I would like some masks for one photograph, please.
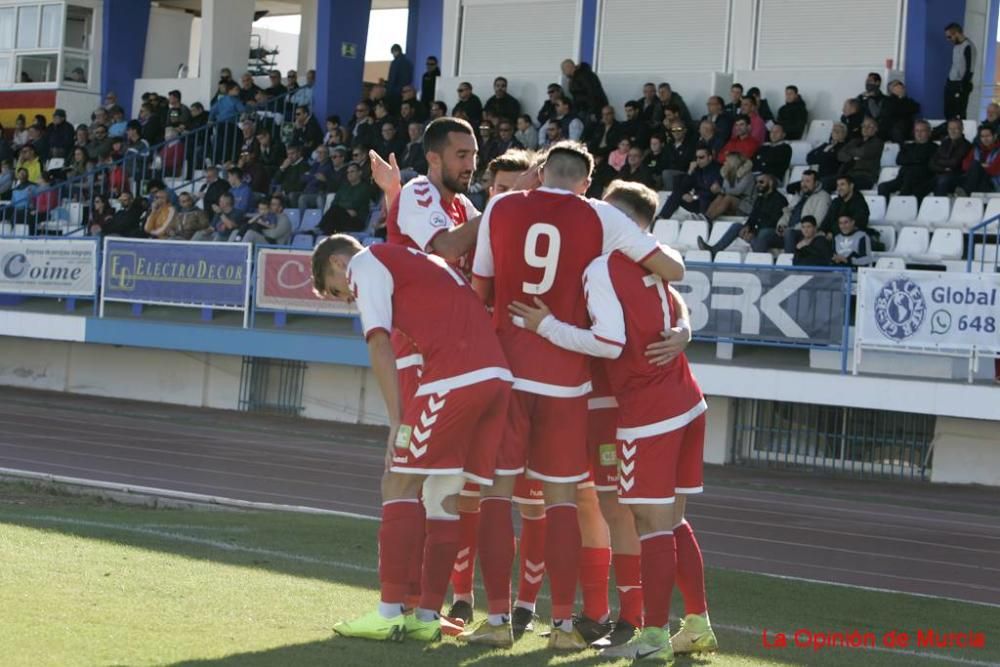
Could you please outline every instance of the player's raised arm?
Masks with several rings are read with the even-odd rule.
[[[643,231],[622,211],[608,203],[594,200],[590,203],[600,218],[604,232],[604,244],[603,251],[606,255],[616,250],[621,252],[667,282],[682,280],[684,274],[684,262],[679,252],[674,249],[659,244],[653,236]]]

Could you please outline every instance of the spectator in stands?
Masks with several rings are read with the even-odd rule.
[[[787,204],[787,200],[777,189],[776,182],[770,174],[760,174],[756,179],[757,190],[754,202],[746,222],[742,225],[732,225],[715,245],[711,245],[699,236],[698,243],[700,249],[708,250],[714,254],[727,248],[738,236],[748,243],[755,252],[767,252],[773,247],[778,247],[783,243],[777,232],[777,225]]]
[[[631,144],[644,148],[648,146],[648,141],[650,134],[649,127],[642,122],[640,106],[637,101],[629,101],[624,104],[626,120],[621,124],[621,136],[629,139]]]
[[[895,162],[900,168],[898,175],[893,179],[877,185],[878,195],[886,197],[896,193],[915,196],[921,199],[929,193],[933,186],[933,174],[931,170],[931,162],[937,149],[936,145],[930,141],[931,129],[930,124],[925,120],[917,120],[913,132],[915,139],[902,145]]]
[[[751,120],[748,116],[741,114],[736,117],[734,122],[733,135],[724,146],[718,158],[719,162],[723,163],[729,153],[736,152],[740,154],[748,160],[751,160],[759,148],[760,144],[750,133]]]
[[[516,140],[513,121],[502,117],[497,127],[497,136],[495,143],[494,151],[497,157],[512,149],[521,149],[526,148]]]
[[[967,154],[963,163],[963,169],[965,175],[960,186],[955,189],[955,193],[959,196],[966,196],[970,193],[987,193],[996,192],[1000,187],[1000,144],[997,143],[995,130],[988,126],[981,126],[978,132],[978,142]]]
[[[167,125],[171,127],[179,127],[190,128],[191,114],[190,109],[182,103],[182,93],[178,90],[171,90],[168,95]]]
[[[195,201],[192,195],[186,191],[179,194],[179,208],[175,214],[173,222],[169,227],[164,238],[175,240],[191,240],[195,234],[208,228],[210,221],[206,212],[195,206]]]
[[[194,131],[203,127],[208,124],[208,113],[206,113],[204,106],[199,102],[194,102],[190,107],[190,116],[189,123],[184,129],[189,132]]]
[[[870,72],[866,78],[865,89],[857,98],[863,114],[867,117],[873,118],[877,120],[881,117],[882,107],[885,97],[881,90],[882,78],[877,72]]]
[[[962,121],[958,119],[952,119],[947,122],[947,135],[935,152],[930,165],[931,171],[935,174],[933,191],[935,196],[946,196],[952,193],[962,181],[963,177],[964,162],[972,147],[964,137]]]
[[[43,165],[51,158],[50,152],[49,143],[44,126],[36,124],[29,127],[29,144],[32,145],[40,160]]]
[[[142,220],[145,210],[142,199],[135,199],[129,192],[125,191],[120,194],[118,198],[121,207],[112,217],[110,221],[102,227],[102,236],[120,236],[128,238],[142,238],[146,235],[142,224]]]
[[[643,90],[642,97],[637,101],[641,107],[640,114],[641,120],[652,130],[656,130],[661,126],[663,112],[659,100],[656,87],[652,82],[648,82],[643,85]]]
[[[435,101],[436,93],[436,83],[441,74],[436,56],[428,56],[425,65],[426,69],[422,76],[420,96],[420,100],[426,107],[430,108]]]
[[[89,170],[90,157],[87,153],[85,148],[80,146],[75,146],[71,157],[64,166],[64,176],[67,180],[79,176],[86,174]]]
[[[15,174],[12,159],[4,159],[0,161],[0,199],[7,199],[13,187],[15,179]]]
[[[111,139],[108,135],[108,131],[106,127],[102,125],[95,126],[91,133],[90,139],[86,146],[87,151],[90,156],[94,157],[99,161],[103,161],[106,156],[110,154],[112,147],[112,143]]]
[[[632,147],[629,151],[626,163],[619,173],[619,179],[625,181],[641,183],[651,188],[654,187],[654,182],[653,175],[646,166],[643,159],[644,155],[643,150],[637,147]]]
[[[370,183],[364,179],[361,167],[355,163],[350,163],[347,168],[347,182],[340,190],[331,207],[324,215],[318,227],[318,231],[326,235],[347,232],[360,232],[367,228],[373,194]]]
[[[881,108],[881,114],[878,121],[879,135],[883,140],[901,144],[913,137],[913,123],[920,110],[920,104],[906,95],[905,85],[899,80],[894,80],[889,83],[888,89],[890,94],[884,97]]]
[[[661,108],[665,110],[673,104],[676,108],[681,120],[687,125],[692,125],[692,117],[684,99],[680,94],[673,91],[671,85],[665,82],[661,82],[657,88],[657,95],[659,102]]]
[[[273,182],[285,197],[287,202],[293,206],[297,206],[298,194],[302,191],[303,177],[308,171],[310,166],[303,156],[303,148],[297,144],[290,144],[287,148],[287,156],[280,166]]]
[[[807,163],[816,166],[821,186],[828,192],[832,192],[836,187],[836,180],[841,164],[838,158],[839,151],[847,144],[847,127],[842,123],[834,123],[831,129],[831,135],[827,142],[810,151],[807,155]],[[791,183],[788,188],[788,192],[793,194],[798,191],[798,183]]]
[[[331,147],[340,144],[340,127],[341,129],[340,118],[338,115],[331,115],[326,118],[325,126],[326,130],[323,140],[323,144]]]
[[[767,101],[762,95],[761,90],[757,87],[752,87],[747,91],[746,95],[754,99],[759,114],[764,121],[766,126],[775,121],[775,119]]]
[[[257,95],[262,89],[255,84],[253,77],[249,72],[244,72],[241,76],[239,87],[239,98],[245,104],[249,103],[257,99]],[[220,80],[219,85],[219,91],[212,100],[212,107],[220,99],[228,94],[230,82],[226,81]]]
[[[555,101],[566,96],[561,85],[557,83],[550,83],[547,88],[547,98],[537,115],[539,125],[543,126],[555,116]]]
[[[290,97],[290,102],[296,106],[304,106],[310,108],[313,106],[313,95],[315,83],[315,70],[311,69],[306,71],[306,80],[305,84],[299,86]]]
[[[578,114],[588,122],[595,120],[601,109],[608,104],[608,100],[599,77],[593,71],[588,63],[583,62],[576,64],[571,58],[561,62],[561,69],[567,83],[564,87],[568,89]]]
[[[29,142],[29,134],[26,125],[26,119],[24,114],[18,114],[15,120],[15,126],[13,132],[11,141],[13,149],[19,151],[21,147]]]
[[[257,153],[247,152],[241,154],[236,166],[244,171],[243,181],[248,184],[252,192],[262,194],[270,192],[271,175],[269,171],[260,164]]]
[[[113,217],[114,213],[107,196],[104,194],[96,194],[93,198],[90,210],[90,214],[89,221],[87,226],[88,234],[92,236],[98,236],[104,234],[104,228],[109,224]]]
[[[803,215],[801,221],[801,233],[793,248],[793,264],[797,266],[828,266],[832,264],[833,250],[832,245],[825,235],[817,233],[817,218],[811,215]],[[787,237],[786,235],[786,252],[788,252]]]
[[[314,152],[315,159],[301,178],[301,184],[298,190],[299,194],[295,203],[300,210],[300,219],[304,219],[305,211],[310,208],[324,209],[329,185],[331,185],[334,176],[333,167],[329,157],[329,151],[326,146],[320,146]]]
[[[784,127],[778,123],[774,123],[770,130],[770,141],[759,148],[753,158],[753,168],[755,172],[771,174],[777,183],[782,183],[790,165],[792,154],[791,146],[785,140],[785,134]]]
[[[126,131],[125,156],[125,166],[130,178],[141,178],[145,175],[145,171],[148,167],[147,158],[150,154],[150,146],[148,141],[141,136],[141,124],[137,121],[130,121]]]
[[[566,138],[562,133],[562,128],[558,123],[552,122],[548,122],[542,129],[542,137],[539,148],[544,149]]]
[[[205,211],[214,211],[222,194],[228,192],[230,186],[227,181],[219,178],[218,166],[208,166],[205,170],[205,179],[196,198],[201,200]]]
[[[732,134],[733,117],[726,113],[724,109],[724,102],[722,98],[718,96],[711,96],[706,102],[707,114],[701,118],[702,122],[709,121],[713,126],[713,131],[711,136],[715,138],[715,142],[719,145],[713,147],[713,153],[724,144]]]
[[[953,45],[951,65],[945,87],[944,102],[945,117],[949,119],[956,117],[962,119],[966,118],[969,97],[973,87],[973,65],[975,61],[975,49],[973,44],[964,34],[962,26],[957,23],[950,23],[945,29],[946,39]]]
[[[672,103],[662,107],[663,115],[661,123],[664,132],[669,135],[671,128],[677,125],[683,125],[691,130],[689,124],[685,122],[681,114],[681,108],[677,105]]]
[[[301,144],[308,153],[312,151],[323,142],[323,132],[318,123],[315,117],[307,107],[296,107],[294,114],[294,128],[292,136],[292,142]]]
[[[632,147],[631,141],[627,138],[623,137],[619,142],[617,148],[608,154],[607,162],[616,172],[620,172],[627,162],[629,152]]]
[[[332,174],[327,183],[327,193],[333,192],[337,192],[342,185],[346,182],[346,167],[350,153],[350,149],[345,145],[340,145],[333,147],[328,147],[332,170]]]
[[[419,102],[415,100],[405,100],[400,104],[398,124],[401,131],[405,131],[410,122],[423,122],[418,116],[416,109]]]
[[[90,133],[89,126],[85,124],[81,124],[76,128],[75,132],[74,147],[86,147],[90,140]],[[4,137],[3,139],[0,139],[0,143],[4,143],[6,141]],[[2,132],[2,125],[0,125],[0,132]]]
[[[754,186],[754,179],[752,171],[752,162],[736,151],[727,154],[720,171],[721,184],[710,189],[715,196],[704,215],[711,221],[728,214],[746,215],[750,212],[752,205],[751,197]]]
[[[668,156],[665,150],[666,141],[662,135],[654,134],[650,139],[650,146],[644,158],[643,163],[649,171],[652,176],[654,184],[652,187],[655,190],[663,190],[663,177],[662,173],[666,166]]]
[[[399,164],[402,178],[404,183],[418,175],[426,175],[428,166],[422,143],[424,127],[422,123],[412,122],[408,128],[409,142]]]
[[[279,70],[271,70],[268,75],[269,81],[269,87],[265,90],[271,98],[276,98],[286,94],[288,89],[282,82],[281,74]]]
[[[558,124],[561,129],[561,135],[565,138],[576,141],[580,140],[583,134],[584,124],[578,115],[573,113],[570,101],[564,97],[556,100],[555,107],[556,115],[548,124]]]
[[[235,209],[232,194],[228,192],[221,195],[218,205],[214,208],[215,214],[212,219],[211,226],[194,234],[192,238],[193,241],[228,241],[240,228],[243,224],[245,219],[243,212]]]
[[[538,132],[532,123],[530,116],[523,114],[517,118],[517,128],[515,132],[515,138],[525,149],[534,150],[538,147]]]
[[[124,137],[128,120],[127,122],[124,110],[119,106],[115,106],[109,111],[111,122],[108,128],[109,137]]]
[[[262,127],[257,129],[256,134],[258,149],[258,164],[266,171],[270,179],[276,173],[285,159],[286,155],[283,144],[274,141],[272,137],[271,132],[267,129]]]
[[[168,194],[166,190],[159,190],[154,194],[152,205],[146,217],[144,227],[144,231],[150,236],[154,238],[164,238],[168,237],[170,228],[176,214],[176,209],[170,204]]]
[[[730,135],[728,133],[724,135],[720,134],[717,129],[717,125],[707,118],[699,122],[697,146],[700,147],[708,148],[714,156],[721,150],[728,139]],[[725,114],[723,117],[728,118]]]
[[[109,112],[102,107],[97,107],[91,115],[91,121],[89,128],[92,134],[97,125],[101,125],[108,127],[111,121]]]
[[[386,160],[388,160],[390,154],[402,155],[406,147],[406,143],[404,139],[398,135],[397,125],[394,121],[387,119],[382,122],[381,127],[381,134],[378,140],[374,144],[374,149],[379,156]]]
[[[831,262],[836,265],[845,265],[853,267],[868,266],[874,263],[874,257],[871,252],[871,241],[866,233],[858,229],[855,221],[850,215],[841,215],[838,219],[839,234],[834,237],[834,254]]]
[[[16,224],[28,224],[28,210],[32,202],[36,188],[36,183],[30,180],[27,169],[18,167],[11,191],[10,203],[0,207],[0,220],[12,222]]]
[[[808,217],[812,219],[814,230],[818,220],[824,220],[831,204],[831,197],[821,186],[816,170],[809,169],[804,172],[800,184],[800,197],[794,205],[786,207],[782,217],[778,223],[778,230],[784,230],[784,252],[793,254],[804,235],[804,231],[799,229],[799,225]]]
[[[245,216],[250,212],[253,204],[253,193],[249,184],[244,181],[244,173],[242,169],[235,166],[227,171],[227,180],[230,186],[228,193],[232,198],[234,208]]]
[[[870,212],[866,199],[857,191],[855,181],[848,175],[838,176],[836,183],[837,197],[832,199],[826,214],[822,220],[820,229],[830,240],[837,232],[839,219],[843,216],[850,217],[860,230],[867,230],[869,221]]]
[[[767,141],[767,127],[764,119],[760,116],[755,98],[746,95],[741,102],[741,114],[749,118],[749,133],[760,145]]]
[[[353,148],[351,154],[351,161],[357,164],[361,167],[363,181],[370,184],[372,180],[372,170],[371,161],[369,157],[370,146],[358,145]]]
[[[387,94],[393,99],[400,99],[403,87],[412,84],[414,70],[413,63],[405,56],[401,47],[399,44],[393,44],[390,50],[392,57],[389,69],[387,85]]]
[[[730,102],[724,106],[724,110],[726,114],[735,119],[735,117],[741,114],[742,99],[744,95],[744,87],[738,83],[734,83],[730,89]]]
[[[252,119],[248,118],[240,122],[241,134],[241,141],[239,149],[239,154],[250,153],[258,154],[259,150],[259,144],[256,138],[256,127]]]
[[[1000,105],[992,102],[987,107],[986,112],[986,116],[981,125],[987,125],[993,128],[995,133],[1000,137]]]
[[[662,175],[663,187],[668,190],[674,190],[674,180],[687,174],[694,160],[697,147],[697,138],[689,134],[686,126],[678,119],[670,128],[670,140],[664,150],[666,155]]]
[[[375,139],[375,132],[374,119],[371,107],[364,101],[360,101],[355,106],[355,113],[348,126],[351,133],[352,145],[363,144],[371,145]]]
[[[49,157],[58,157],[67,158],[71,156],[72,150],[75,143],[75,131],[73,126],[66,122],[66,112],[62,109],[56,109],[53,114],[52,122],[48,127],[46,131],[46,137],[48,141],[49,149]]]
[[[601,111],[601,117],[599,122],[591,125],[586,132],[587,143],[589,150],[593,153],[600,149],[607,149],[612,148],[617,144],[622,132],[621,124],[616,119],[613,107],[607,105]]]
[[[253,244],[263,244],[286,245],[290,242],[292,234],[292,223],[285,212],[284,199],[281,195],[272,195],[269,201],[260,201],[260,208],[264,215],[259,215],[248,224],[247,228],[242,235],[242,241]]]
[[[837,157],[841,164],[838,175],[850,175],[859,189],[869,189],[873,188],[878,179],[884,142],[877,136],[878,126],[875,118],[867,117],[862,124],[862,137],[851,141],[840,150]]]
[[[411,84],[403,87],[401,105],[404,103],[409,103],[413,111],[413,118],[422,122],[426,122],[428,114],[428,106],[421,102],[417,95],[417,89]]]
[[[182,176],[185,155],[184,146],[177,128],[173,127],[168,127],[165,131],[165,143],[160,152],[161,168],[161,173],[166,177],[176,178]]]
[[[142,136],[147,142],[151,146],[161,143],[164,137],[164,127],[151,104],[145,103],[140,106],[138,121],[141,126],[141,132]]]
[[[500,76],[495,79],[493,84],[494,90],[494,95],[489,98],[484,107],[484,112],[491,112],[496,114],[499,118],[508,120],[512,122],[520,114],[521,108],[520,101],[507,93],[508,82],[505,77]]]
[[[671,193],[657,217],[669,219],[681,207],[688,211],[705,215],[711,203],[722,191],[722,177],[720,167],[710,149],[698,146],[695,156],[695,161],[687,174],[676,182],[676,187]]]
[[[799,94],[797,86],[790,85],[785,87],[785,104],[779,108],[776,120],[784,129],[787,139],[793,141],[801,140],[805,132],[808,119],[806,104]]]
[[[861,137],[861,125],[865,117],[861,104],[855,97],[845,100],[842,110],[841,122],[847,127],[848,140]]]
[[[437,118],[446,117],[448,114],[448,109],[446,104],[442,101],[434,101],[430,108],[430,113],[429,120],[436,120]]]
[[[42,171],[42,164],[36,152],[34,144],[28,143],[21,148],[19,159],[16,165],[17,170],[25,169],[30,182],[35,183],[39,181]]]
[[[459,99],[452,110],[452,115],[457,116],[462,113],[473,127],[477,127],[482,119],[483,112],[482,105],[480,98],[473,93],[472,85],[466,81],[459,84],[457,91]]]

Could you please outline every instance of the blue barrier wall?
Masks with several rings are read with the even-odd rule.
[[[130,113],[135,80],[141,78],[143,73],[144,58],[151,6],[150,0],[104,0],[102,27],[101,87],[102,97],[109,91],[114,91],[120,103],[126,110],[126,114]]]

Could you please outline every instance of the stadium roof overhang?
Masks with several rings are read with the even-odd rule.
[[[255,5],[256,12],[262,12],[266,11],[268,16],[292,15],[301,13],[301,2],[294,0],[256,0]],[[155,4],[163,7],[183,10],[196,15],[201,15],[201,0],[159,0]],[[408,0],[372,0],[372,9],[396,9],[408,7]]]

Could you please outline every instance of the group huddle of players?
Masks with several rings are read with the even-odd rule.
[[[374,175],[389,204],[387,243],[364,248],[351,236],[333,235],[316,246],[312,261],[314,286],[318,294],[356,302],[391,426],[382,483],[383,513],[379,536],[380,604],[375,611],[333,627],[338,635],[383,640],[438,641],[444,632],[468,643],[506,648],[535,627],[535,603],[544,575],[549,579],[552,619],[547,645],[556,650],[600,648],[605,656],[672,661],[674,653],[713,651],[718,646],[708,618],[701,551],[684,514],[685,495],[701,492],[706,403],[682,353],[691,338],[685,305],[669,283],[683,278],[683,260],[645,231],[655,215],[657,194],[636,183],[614,183],[601,201],[585,198],[594,162],[584,146],[561,141],[539,157],[512,150],[492,162],[490,200],[481,216],[466,196],[475,168],[477,145],[471,125],[444,117],[429,124],[423,140],[430,171],[400,188],[397,166],[373,158]],[[477,555],[487,600],[487,616],[474,626],[472,580]],[[513,502],[521,513],[520,584],[512,605],[511,574],[515,553]],[[670,637],[670,600],[675,583],[684,597],[685,614],[679,631]],[[620,602],[618,618],[611,622],[608,586],[612,564]],[[449,613],[440,615],[450,581],[454,597]],[[583,613],[573,614],[578,583],[583,591]]]

